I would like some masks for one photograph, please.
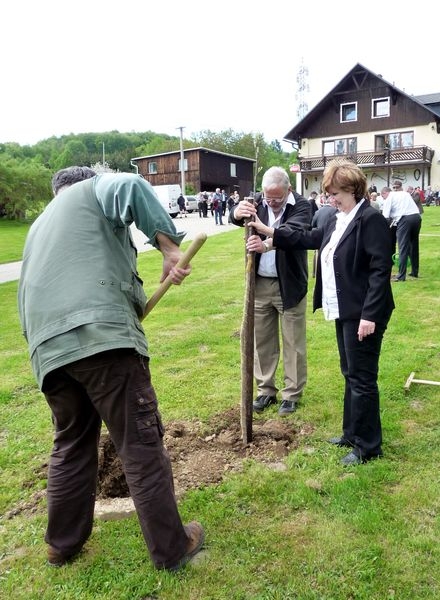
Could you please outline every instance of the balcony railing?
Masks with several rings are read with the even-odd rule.
[[[375,167],[379,166],[386,167],[404,166],[417,164],[431,166],[434,154],[434,150],[427,146],[415,146],[408,148],[403,148],[390,150],[359,152],[355,153],[324,156],[312,156],[305,158],[300,158],[299,164],[302,172],[322,171],[328,163],[336,159],[347,158],[362,167]]]

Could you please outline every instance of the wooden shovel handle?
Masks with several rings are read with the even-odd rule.
[[[183,254],[176,266],[180,268],[185,268],[207,239],[207,234],[203,232],[197,234],[190,245]],[[161,283],[159,287],[152,295],[149,299],[146,305],[142,320],[147,316],[171,286],[172,282],[169,274],[165,280]]]

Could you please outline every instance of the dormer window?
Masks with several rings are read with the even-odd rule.
[[[390,115],[390,99],[391,98],[387,97],[382,98],[372,99],[372,118],[376,118],[389,117]]]
[[[357,121],[357,102],[353,102],[351,103],[345,103],[340,105],[340,119],[341,123]]]

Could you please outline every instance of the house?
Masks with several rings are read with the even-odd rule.
[[[286,135],[284,139],[298,149],[299,171],[297,175],[297,189],[307,196],[312,191],[320,191],[323,171],[326,165],[337,157],[349,158],[359,165],[367,176],[368,186],[374,184],[380,193],[381,188],[390,185],[394,179],[400,179],[405,189],[409,185],[426,189],[429,185],[434,190],[440,190],[440,93],[421,96],[410,96],[360,64],[356,64],[354,68],[300,121]]]
[[[253,189],[255,160],[208,149],[201,147],[183,150],[183,154],[185,187],[190,185],[196,193],[200,191],[212,191],[219,187],[229,194],[236,191],[243,197],[248,195]],[[133,158],[131,162],[140,174],[153,185],[181,184],[181,150],[165,153]]]

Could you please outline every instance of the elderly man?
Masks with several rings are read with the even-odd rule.
[[[152,561],[157,568],[174,571],[185,565],[203,547],[204,528],[195,520],[183,526],[174,494],[171,464],[163,442],[164,430],[150,373],[147,341],[141,322],[146,307],[146,297],[137,270],[137,254],[129,228],[133,221],[163,256],[162,281],[169,275],[173,284],[179,285],[192,269],[177,265],[182,254],[179,247],[184,234],[179,233],[148,182],[139,176],[125,173],[97,175],[88,167],[71,167],[55,174],[52,184],[56,196],[33,224],[26,240],[18,297],[21,324],[29,349],[34,374],[51,410],[55,430],[53,447],[49,463],[47,493],[48,523],[45,539],[48,545],[48,563],[53,566],[61,566],[71,561],[80,553],[92,530],[98,467],[98,445],[102,422],[105,423],[123,466],[127,482]]]
[[[253,249],[256,253],[255,318],[255,340],[254,373],[258,394],[253,404],[254,411],[259,413],[277,401],[276,372],[280,358],[279,330],[281,326],[283,353],[284,384],[281,390],[281,404],[277,413],[283,416],[294,412],[305,387],[307,376],[306,353],[306,300],[308,278],[307,251],[291,249],[291,233],[298,228],[306,230],[310,227],[311,217],[310,203],[306,198],[292,191],[288,174],[281,167],[271,167],[263,176],[262,184],[263,196],[257,206],[245,200],[232,208],[229,217],[231,223],[243,226],[246,218],[256,216],[265,224],[275,229],[274,238],[258,237]]]

